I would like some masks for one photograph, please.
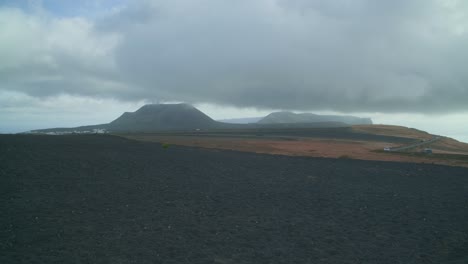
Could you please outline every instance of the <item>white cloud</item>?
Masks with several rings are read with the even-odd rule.
[[[91,97],[63,95],[43,98],[33,97],[20,92],[10,92],[0,91],[0,133],[16,133],[36,129],[58,127],[72,127],[86,125],[107,123],[115,119],[124,112],[137,110],[146,101],[124,102],[111,99],[98,99]]]
[[[107,83],[114,79],[113,76],[118,76],[114,56],[114,51],[119,41],[119,34],[102,34],[95,31],[93,23],[83,18],[55,18],[47,16],[27,14],[18,9],[0,9],[0,58],[0,79],[2,83],[1,90],[19,91],[38,96],[67,93],[72,94],[90,95],[100,94],[100,82]],[[110,96],[109,92],[106,96]]]

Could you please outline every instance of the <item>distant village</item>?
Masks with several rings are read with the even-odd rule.
[[[109,132],[105,129],[93,129],[91,130],[87,130],[79,131],[81,130],[67,131],[52,131],[48,132],[36,131],[31,131],[27,133],[31,134],[35,134],[54,135],[60,135],[79,134],[105,134]]]

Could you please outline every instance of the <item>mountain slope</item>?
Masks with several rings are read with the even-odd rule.
[[[368,124],[372,124],[372,120],[369,118],[363,118],[351,116],[345,116],[323,115],[318,115],[310,113],[302,113],[298,114],[291,112],[275,112],[268,115],[259,121],[257,122],[260,124],[270,124],[293,123],[304,123],[327,122],[339,122],[351,125]]]

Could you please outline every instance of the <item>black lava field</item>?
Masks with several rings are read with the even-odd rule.
[[[424,164],[361,161],[357,160],[291,157],[171,146],[164,148],[159,144],[133,141],[106,135],[66,136],[1,135],[0,140],[0,263],[218,263],[222,264],[253,263],[468,263],[468,169]]]

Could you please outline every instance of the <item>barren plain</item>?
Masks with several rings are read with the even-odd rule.
[[[437,164],[468,167],[468,144],[457,141],[453,139],[429,134],[423,131],[398,126],[378,125],[360,125],[348,128],[277,129],[252,131],[223,131],[156,133],[143,133],[121,134],[121,136],[131,139],[150,142],[159,142],[168,144],[220,149],[226,149],[250,152],[296,156],[350,159],[374,160]],[[383,152],[386,147],[394,148],[411,145],[415,143],[423,145],[404,151],[392,152]],[[426,148],[430,148],[433,154],[427,155],[420,152]],[[435,142],[424,144],[435,137],[439,138]]]
[[[0,263],[461,263],[468,262],[468,168],[427,164],[271,155],[235,151],[176,146],[165,147],[158,143],[135,141],[108,135],[44,136],[21,135],[1,135],[0,142]]]

